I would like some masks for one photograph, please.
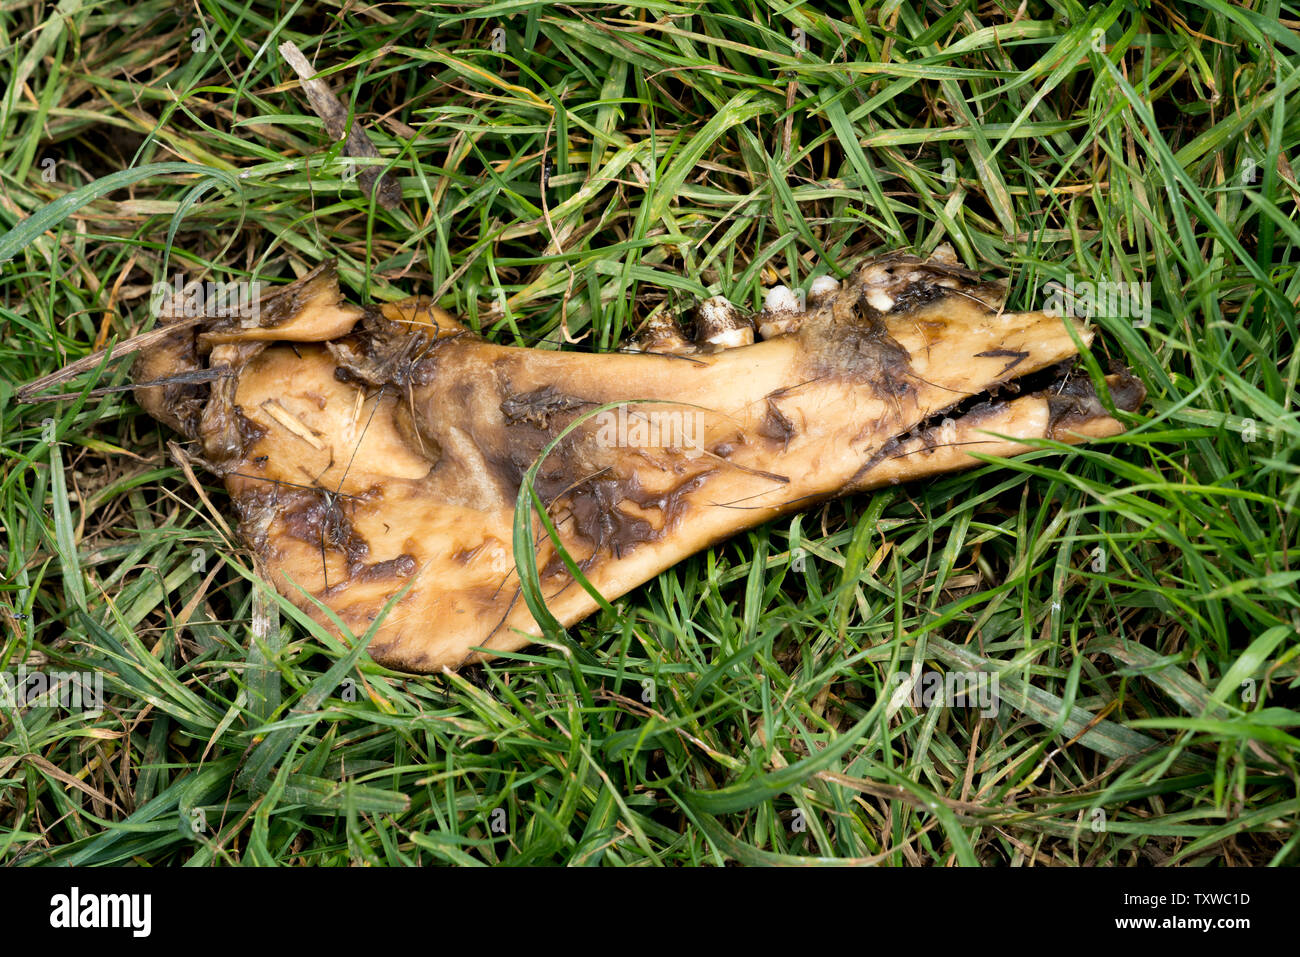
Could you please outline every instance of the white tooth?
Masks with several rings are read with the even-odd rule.
[[[741,326],[722,331],[708,338],[707,342],[727,349],[754,344],[754,329],[749,326]]]
[[[697,335],[703,337],[704,342],[723,348],[731,348],[754,343],[754,333],[752,324],[739,309],[722,296],[715,296],[702,301],[697,311]]]
[[[839,287],[839,282],[834,277],[828,276],[819,276],[813,280],[809,288],[809,299],[818,300],[835,293]]]
[[[786,285],[777,285],[772,287],[767,291],[765,299],[765,308],[770,313],[784,313],[797,312],[799,307],[797,297]]]
[[[878,289],[873,289],[867,294],[867,298],[870,305],[881,312],[887,312],[892,309],[895,303],[894,299],[883,291]]]
[[[723,319],[733,311],[735,307],[723,296],[718,295],[705,300],[699,306],[700,319],[709,323]]]
[[[879,285],[893,280],[888,268],[877,263],[871,263],[860,268],[859,275],[860,282],[867,285]]]
[[[769,318],[760,322],[758,326],[758,334],[765,340],[792,332],[796,325],[794,317],[786,315]]]
[[[945,242],[938,246],[934,251],[931,258],[932,260],[943,264],[957,266],[959,263],[954,247],[949,243]]]

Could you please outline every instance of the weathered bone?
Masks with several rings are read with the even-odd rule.
[[[242,536],[286,596],[324,622],[309,593],[331,608],[356,635],[366,632],[392,595],[407,590],[378,628],[369,651],[382,664],[419,671],[455,668],[492,651],[519,649],[541,633],[522,598],[511,541],[516,498],[527,470],[566,428],[577,423],[540,465],[535,484],[568,553],[603,597],[615,599],[693,552],[767,520],[835,496],[977,464],[968,451],[1014,456],[1042,436],[1070,442],[1120,433],[1084,376],[1065,373],[1049,387],[1006,402],[985,394],[1076,356],[1066,320],[1041,313],[1001,313],[1002,287],[981,283],[946,251],[928,262],[898,254],[865,262],[840,286],[819,282],[802,313],[789,290],[773,292],[754,321],[767,340],[751,345],[730,341],[728,330],[751,328],[749,318],[716,300],[697,320],[699,345],[688,344],[672,319],[660,318],[630,353],[586,354],[505,347],[485,341],[424,300],[361,308],[343,304],[331,264],[263,300],[257,326],[225,318],[186,327],[141,353],[133,374],[140,383],[205,369],[230,373],[210,382],[181,381],[137,390],[141,404],[154,416],[200,443],[204,461],[223,478],[240,516]],[[566,626],[599,607],[575,579],[533,515],[540,587],[550,613]],[[1119,372],[1107,380],[1116,406],[1132,412],[1146,395],[1138,380]]]

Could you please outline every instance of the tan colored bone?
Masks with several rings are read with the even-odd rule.
[[[219,320],[151,349],[138,361],[137,381],[219,364],[230,374],[215,383],[139,390],[146,409],[201,442],[205,460],[223,476],[241,518],[241,533],[285,595],[324,622],[307,593],[329,605],[356,635],[365,632],[394,593],[409,589],[378,628],[369,650],[379,662],[416,671],[456,668],[486,652],[519,649],[540,633],[520,594],[512,544],[514,508],[522,476],[558,435],[578,423],[542,463],[535,484],[571,557],[603,597],[615,599],[688,555],[745,529],[834,496],[978,464],[967,452],[1018,455],[1037,437],[1073,442],[1121,431],[1083,379],[1074,375],[1033,395],[967,408],[989,389],[1073,358],[1076,350],[1065,320],[1041,313],[1002,313],[1000,287],[984,284],[945,255],[927,263],[905,255],[866,262],[843,284],[820,283],[807,312],[792,312],[785,293],[752,320],[711,305],[698,347],[689,346],[672,323],[660,319],[637,352],[596,355],[504,347],[484,341],[425,301],[362,309],[342,304],[331,269],[323,269],[279,294],[278,307],[252,330]],[[598,606],[571,576],[535,519],[536,561],[548,609],[563,625],[574,624]],[[1107,381],[1118,406],[1132,411],[1145,395],[1137,380],[1119,373]],[[755,327],[771,338],[744,346],[719,331]],[[1086,344],[1091,333],[1077,323],[1073,332]]]

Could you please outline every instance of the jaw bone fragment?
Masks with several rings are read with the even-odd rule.
[[[285,596],[326,622],[305,591],[327,605],[358,635],[367,631],[393,594],[407,590],[380,625],[368,650],[379,663],[415,671],[454,669],[488,652],[522,648],[541,632],[521,596],[512,546],[514,507],[524,474],[553,440],[577,423],[542,462],[534,484],[566,550],[598,592],[611,601],[696,551],[762,522],[835,496],[976,465],[969,451],[1006,456],[1030,450],[1023,441],[1046,437],[1073,443],[1120,432],[1084,376],[1063,371],[1077,351],[1064,319],[1038,312],[1001,313],[1003,291],[959,266],[946,250],[927,261],[898,253],[863,262],[843,283],[818,279],[803,311],[791,290],[776,286],[753,318],[719,297],[702,303],[692,344],[671,319],[658,318],[630,353],[588,354],[498,346],[483,340],[426,300],[357,308],[343,302],[331,263],[262,300],[257,324],[221,319],[184,326],[137,358],[135,382],[154,382],[205,369],[221,377],[136,389],[145,410],[200,444],[202,458],[224,481],[240,517],[241,536]],[[567,627],[594,611],[598,604],[573,578],[536,516],[532,516],[541,591],[551,614]],[[1146,395],[1141,383],[1122,371],[1106,380],[1116,407],[1135,411]]]

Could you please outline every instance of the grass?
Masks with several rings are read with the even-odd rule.
[[[0,14],[0,274],[3,564],[0,669],[101,672],[106,710],[0,706],[0,860],[21,864],[763,864],[767,863],[1220,865],[1296,863],[1300,833],[1297,686],[1300,645],[1300,426],[1297,385],[1300,12],[1285,3],[984,2],[789,5],[737,0],[710,3],[354,5],[198,0],[193,4],[17,0]],[[1097,366],[1122,361],[1147,383],[1151,398],[1125,435],[1072,450],[1054,446],[942,480],[848,498],[750,532],[687,560],[563,635],[462,674],[423,679],[384,670],[269,593],[228,531],[225,495],[211,477],[187,475],[166,450],[171,436],[120,391],[89,399],[87,389],[126,382],[127,363],[109,361],[71,384],[81,398],[20,406],[14,387],[150,326],[150,286],[173,277],[283,282],[334,256],[353,302],[430,294],[497,342],[559,342],[561,326],[585,348],[611,349],[650,315],[716,292],[757,307],[764,286],[844,270],[873,249],[931,250],[945,240],[985,275],[1009,278],[1012,308],[1041,307],[1050,279],[1149,283],[1150,324],[1098,314]],[[298,43],[367,128],[405,196],[395,212],[364,197],[275,49],[286,38]],[[912,706],[894,675],[985,670],[999,675],[1000,711]]]

